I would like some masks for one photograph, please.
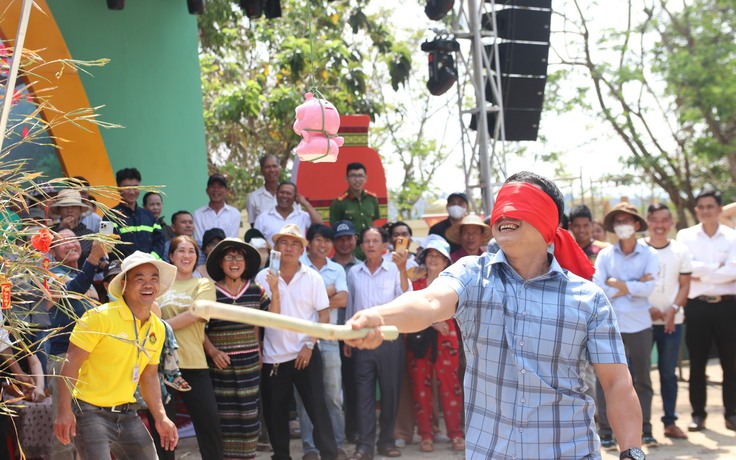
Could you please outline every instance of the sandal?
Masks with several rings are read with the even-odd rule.
[[[420,443],[419,448],[421,452],[433,452],[434,448],[433,447],[433,440],[429,439],[422,439]]]
[[[164,384],[180,392],[187,392],[192,389],[188,382],[180,375],[164,375]]]
[[[453,451],[465,451],[465,441],[462,437],[452,438],[452,447]]]

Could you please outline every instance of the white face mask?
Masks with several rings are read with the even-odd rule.
[[[466,208],[456,205],[452,205],[452,206],[447,207],[449,216],[453,219],[460,219],[464,217],[466,212]]]
[[[634,235],[635,231],[634,225],[628,224],[623,224],[614,227],[614,231],[616,235],[619,239],[627,239]]]

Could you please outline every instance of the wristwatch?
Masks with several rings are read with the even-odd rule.
[[[672,304],[671,307],[671,308],[677,312],[682,308],[682,307],[676,304]]]
[[[646,456],[642,450],[638,448],[631,448],[627,450],[622,452],[621,453],[619,458],[622,459],[645,460]]]
[[[315,344],[313,342],[309,341],[308,340],[305,345],[310,351],[314,349]]]

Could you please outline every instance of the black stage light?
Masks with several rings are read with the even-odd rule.
[[[427,0],[427,4],[425,7],[425,13],[429,19],[434,20],[439,20],[445,17],[452,9],[454,5],[454,0]]]
[[[435,40],[423,43],[421,46],[422,51],[428,52],[429,80],[428,78],[427,87],[431,94],[437,96],[441,95],[448,91],[454,84],[457,80],[457,74],[452,53],[459,51],[459,43],[454,40],[442,38],[436,38]]]

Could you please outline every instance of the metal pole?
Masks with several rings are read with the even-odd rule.
[[[483,55],[484,51],[481,39],[480,12],[477,0],[468,0],[468,18],[470,33],[472,40],[471,53],[473,64],[473,78],[475,90],[477,117],[477,138],[479,157],[481,192],[484,213],[489,216],[492,209],[492,193],[490,189],[490,179],[491,175],[488,148],[489,138],[487,118],[487,110],[485,98],[485,88],[483,70]]]
[[[15,84],[20,63],[22,56],[22,51],[33,0],[23,0],[20,18],[17,31],[12,59],[10,65],[9,73],[6,86],[2,109],[0,116],[0,153],[2,149],[5,139],[5,132],[15,89]]]

